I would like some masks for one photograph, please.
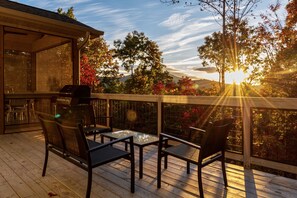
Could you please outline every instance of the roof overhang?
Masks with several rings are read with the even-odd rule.
[[[100,36],[104,34],[104,32],[95,29],[85,25],[85,26],[70,23],[45,17],[32,14],[23,12],[16,10],[3,7],[0,7],[0,25],[12,27],[44,33],[52,35],[64,37],[77,39],[85,36],[88,31],[90,34],[91,38],[95,38]]]

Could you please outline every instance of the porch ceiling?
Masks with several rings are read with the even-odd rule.
[[[22,51],[29,52],[33,52],[42,51],[42,50],[51,48],[65,43],[70,42],[70,40],[66,38],[48,35],[44,33],[36,32],[25,30],[14,28],[9,27],[5,27],[4,36],[4,47],[5,49]]]

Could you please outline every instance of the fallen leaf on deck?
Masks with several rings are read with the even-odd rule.
[[[58,196],[58,194],[50,192],[48,193],[49,197]]]

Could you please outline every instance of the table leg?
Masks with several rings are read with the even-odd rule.
[[[168,155],[165,155],[164,160],[164,169],[167,169],[168,157]],[[168,148],[168,138],[167,140],[166,138],[164,147],[167,148]]]
[[[140,146],[139,149],[139,178],[141,179],[143,176],[143,147]]]
[[[128,144],[129,143],[125,142],[125,151],[128,151]]]

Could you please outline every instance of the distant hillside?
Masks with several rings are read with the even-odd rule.
[[[210,80],[204,79],[200,79],[198,80],[194,80],[195,83],[198,84],[199,88],[202,89],[206,89],[211,88],[214,83],[218,83],[218,82]],[[179,77],[171,73],[169,75],[172,77],[174,82],[176,83],[182,78],[180,77]],[[128,79],[131,78],[131,75],[128,75],[123,77],[119,80],[122,82],[124,82]]]
[[[216,81],[204,79],[199,79],[201,80],[195,80],[195,83],[198,84],[200,90],[201,89],[208,89],[212,87],[214,83],[215,84],[218,84],[218,82]]]

